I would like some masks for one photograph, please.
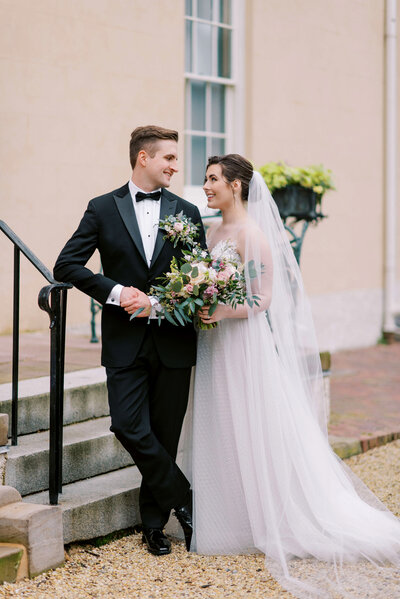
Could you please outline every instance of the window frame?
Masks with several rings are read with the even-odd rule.
[[[195,16],[185,16],[185,49],[186,47],[186,21],[204,23],[214,27],[215,32],[212,36],[213,51],[211,56],[212,64],[212,75],[200,75],[193,72],[184,71],[185,85],[185,125],[187,124],[191,114],[191,94],[190,87],[192,81],[206,82],[205,131],[195,130],[185,126],[185,180],[187,181],[187,169],[191,169],[191,144],[187,145],[187,140],[195,136],[206,138],[206,152],[209,156],[213,138],[225,140],[225,153],[235,152],[243,153],[244,131],[244,47],[245,21],[245,0],[231,0],[231,23],[227,24],[216,21],[217,2],[213,2],[214,8],[213,20],[209,21]],[[220,133],[213,132],[211,128],[211,88],[212,84],[224,85],[225,89],[225,131]],[[231,30],[231,77],[221,77],[214,74],[218,72],[218,27]],[[201,185],[194,185],[185,183],[185,197],[200,207],[202,212],[207,211],[205,197]],[[192,26],[191,53],[191,63],[196,70],[197,28]],[[194,0],[194,13],[197,6],[197,0]]]

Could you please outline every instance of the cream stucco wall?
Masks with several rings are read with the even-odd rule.
[[[299,10],[297,1],[252,1],[252,56],[251,121],[248,130],[249,153],[257,164],[282,159],[294,165],[322,163],[332,169],[337,190],[326,194],[323,207],[329,218],[307,233],[302,260],[303,271],[310,294],[381,285],[382,243],[382,216],[383,186],[382,175],[383,45],[383,3],[372,0],[361,2],[342,0],[325,3],[309,0]],[[350,256],[353,269],[348,268]],[[329,268],[323,268],[327,260]]]
[[[334,2],[309,1],[300,4],[294,0],[252,0],[248,8],[248,55],[253,58],[248,64],[247,154],[259,165],[272,160],[285,160],[294,165],[321,163],[332,169],[337,191],[326,193],[323,210],[330,217],[307,232],[302,253],[302,269],[307,289],[312,298],[320,331],[325,322],[325,331],[320,338],[322,344],[332,349],[349,345],[372,343],[379,337],[382,311],[381,292],[383,283],[384,149],[383,127],[384,109],[384,2],[373,0],[338,0]]]
[[[183,130],[184,97],[183,88],[184,41],[183,32],[183,0],[142,2],[138,0],[75,0],[67,3],[50,0],[13,0],[0,3],[0,77],[3,85],[0,103],[0,164],[1,217],[50,268],[62,246],[76,227],[89,199],[124,184],[130,176],[128,145],[131,131],[138,125],[152,123]],[[23,262],[21,330],[48,327],[48,317],[36,307],[37,294],[44,280]],[[11,324],[11,294],[8,285],[12,285],[12,246],[1,235],[0,250],[4,257],[0,290],[0,332],[9,331]],[[69,294],[68,326],[89,321],[89,299],[75,290]],[[182,175],[178,176],[171,189],[182,190]],[[99,264],[96,258],[92,263],[97,270]]]

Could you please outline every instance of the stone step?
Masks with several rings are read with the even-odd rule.
[[[67,484],[82,479],[91,477],[132,464],[132,458],[109,430],[110,422],[109,416],[71,425],[64,427],[63,468],[63,483]],[[49,431],[20,436],[18,445],[10,448],[6,465],[5,484],[16,488],[22,496],[48,489],[48,473]]]
[[[109,415],[106,385],[106,379],[104,367],[73,372],[65,374],[64,409],[64,424],[69,424]],[[47,430],[49,426],[49,401],[50,377],[42,377],[34,379],[19,381],[18,420],[18,435],[24,435],[43,430]],[[11,383],[0,384],[0,413],[6,413],[11,415],[11,402],[12,390]]]
[[[131,527],[140,521],[138,506],[139,489],[141,478],[139,471],[134,465],[118,470],[62,486],[64,491],[59,496],[59,504],[62,508],[63,514],[64,543],[70,543],[75,541],[89,539],[109,534],[115,531]],[[25,496],[23,502],[41,504],[48,504],[48,491]]]

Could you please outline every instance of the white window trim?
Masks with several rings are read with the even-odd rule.
[[[212,134],[213,137],[226,138],[226,152],[245,153],[245,43],[246,21],[246,0],[232,0],[232,25],[226,25],[213,21],[209,21],[195,17],[185,17],[186,20],[202,22],[232,30],[232,78],[197,75],[193,73],[184,72],[185,82],[193,80],[226,85],[226,104],[225,108],[226,132],[221,134]],[[207,208],[207,201],[201,186],[184,185],[184,198],[199,207],[202,216],[214,215],[215,211]],[[185,129],[185,135],[205,135],[201,132]],[[190,150],[185,155],[185,161],[190,159]],[[189,115],[190,105],[185,107]],[[215,61],[216,51],[213,55]],[[195,61],[195,55],[191,59]],[[194,48],[198,47],[193,43]],[[233,122],[234,126],[229,125]]]

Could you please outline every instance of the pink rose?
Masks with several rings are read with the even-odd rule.
[[[220,281],[227,281],[230,277],[230,275],[225,271],[220,271],[217,276],[217,280]]]
[[[233,276],[236,272],[236,271],[235,267],[229,264],[228,264],[224,272],[228,275],[229,278]]]
[[[216,287],[213,285],[211,285],[205,290],[204,295],[207,296],[211,297],[212,296],[218,291]]]
[[[218,277],[217,277],[219,281],[227,281],[235,274],[236,270],[232,265],[228,264],[225,269],[222,270],[218,273]]]
[[[193,291],[193,285],[189,284],[188,284],[184,286],[184,291],[188,293],[189,294],[191,294]]]
[[[183,223],[179,222],[175,222],[174,225],[174,230],[177,232],[181,232],[183,229],[184,228]]]

